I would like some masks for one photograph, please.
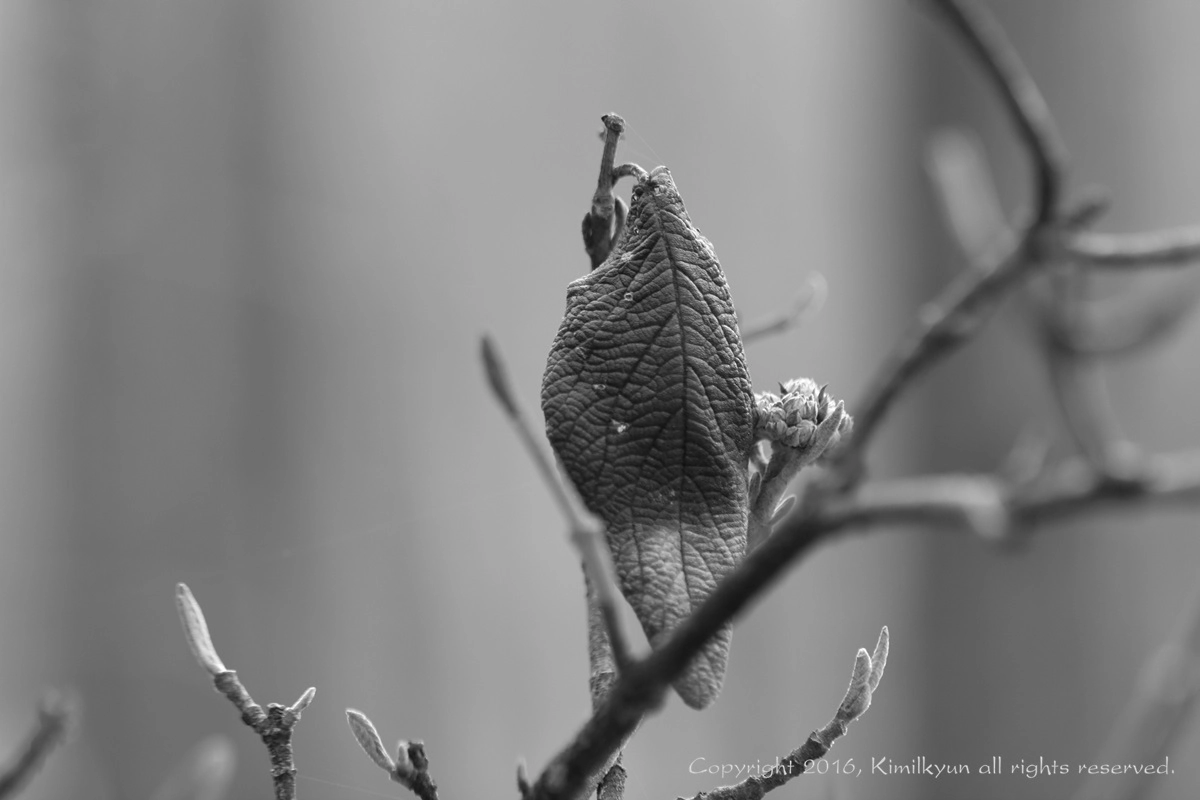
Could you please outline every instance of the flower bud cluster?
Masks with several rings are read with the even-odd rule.
[[[780,396],[770,392],[757,393],[755,399],[755,434],[757,438],[794,448],[805,449],[812,443],[818,427],[834,410],[837,404],[828,394],[825,387],[820,387],[809,378],[797,378],[780,385]],[[851,431],[852,421],[849,415],[845,413],[826,449],[834,449],[841,438]]]

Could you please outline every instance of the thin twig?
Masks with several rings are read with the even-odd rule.
[[[1059,412],[1081,451],[1101,470],[1116,472],[1118,455],[1123,449],[1104,380],[1092,358],[1063,345],[1063,332],[1076,330],[1090,300],[1083,295],[1089,275],[1074,264],[1061,264],[1048,271],[1045,297],[1030,290],[1029,313],[1033,320]],[[978,142],[958,132],[945,132],[934,138],[930,145],[929,170],[935,191],[951,231],[972,267],[977,269],[992,240],[1009,241],[1014,235],[1001,213],[995,184]]]
[[[616,666],[620,670],[630,659],[630,650],[619,619],[615,572],[608,547],[603,524],[585,508],[570,480],[559,474],[538,442],[512,390],[507,371],[497,349],[489,337],[482,338],[481,351],[487,377],[494,395],[517,430],[519,437],[567,521],[572,542],[580,552],[586,575],[595,591],[605,623]]]
[[[438,800],[438,788],[429,771],[429,762],[422,742],[400,740],[395,759],[388,753],[372,721],[363,713],[355,709],[346,709],[347,722],[357,742],[372,761],[389,775],[390,779],[410,790],[421,800]]]
[[[1153,344],[1176,329],[1200,301],[1200,279],[1157,284],[1154,291],[1128,292],[1109,299],[1076,298],[1069,323],[1050,314],[1043,317],[1044,333],[1053,337],[1055,347],[1080,356],[1118,356]],[[995,184],[978,140],[956,129],[939,132],[931,138],[927,160],[928,171],[943,215],[956,242],[969,261],[978,264],[1001,243],[1012,241],[1015,236],[1002,212]],[[1193,230],[1127,235],[1134,247],[1121,244],[1126,237],[1086,232],[1062,231],[1055,247],[1047,247],[1046,260],[1061,260],[1086,266],[1088,256],[1073,245],[1096,236],[1103,238],[1110,252],[1119,252],[1128,265],[1156,265],[1155,256],[1163,254],[1159,244],[1172,237],[1182,241],[1189,235],[1196,236],[1196,255],[1200,257],[1200,226]],[[1136,245],[1139,240],[1150,242],[1153,246]],[[1048,296],[1041,303],[1053,305]]]
[[[1043,229],[1050,227],[1059,204],[1060,188],[1065,172],[1065,148],[1040,91],[1000,27],[980,6],[967,0],[930,0],[930,4],[966,43],[998,90],[1029,152],[1034,165],[1035,201],[1032,215],[1010,247],[993,258],[983,270],[961,273],[934,302],[921,311],[918,325],[901,342],[869,382],[862,402],[855,408],[856,431],[835,458],[831,485],[851,485],[860,478],[862,454],[882,419],[911,378],[972,336],[1004,291],[1020,279],[1036,264],[1035,255]]]
[[[667,688],[715,632],[739,614],[753,598],[767,591],[797,557],[833,531],[865,525],[914,522],[941,525],[969,520],[972,528],[991,538],[1004,538],[1011,529],[1077,513],[1092,507],[1200,497],[1200,453],[1143,459],[1135,476],[1116,482],[1084,462],[1069,461],[1038,479],[1013,488],[990,476],[937,476],[899,486],[864,486],[858,496],[829,494],[826,487],[809,487],[795,512],[715,588],[714,592],[660,646],[621,674],[605,701],[570,742],[550,762],[527,794],[539,800],[574,798],[647,712],[661,704]],[[998,26],[979,7],[964,0],[931,0],[931,4],[966,42],[998,88],[1034,164],[1034,200],[1032,213],[1000,251],[990,256],[979,271],[965,272],[922,312],[919,323],[874,376],[856,413],[856,433],[834,458],[831,485],[842,489],[859,482],[861,457],[876,428],[910,379],[972,335],[1004,292],[1036,266],[1057,224],[1066,153],[1042,96]],[[614,174],[638,174],[633,169],[616,168]]]
[[[1001,26],[981,5],[971,0],[927,0],[965,43],[994,85],[1027,150],[1034,162],[1035,192],[1034,215],[1029,227],[1034,230],[1051,222],[1058,206],[1061,184],[1066,169],[1067,151],[1049,108],[1037,85]]]
[[[37,721],[25,744],[10,764],[0,772],[0,800],[14,796],[21,790],[44,763],[54,749],[66,739],[78,715],[73,701],[55,692],[48,692],[39,703]]]
[[[1176,331],[1200,302],[1200,281],[1189,275],[1190,280],[1172,280],[1142,291],[1132,290],[1106,299],[1090,299],[1079,307],[1071,326],[1059,325],[1050,327],[1047,332],[1054,337],[1057,347],[1082,356],[1105,357],[1118,357],[1155,344]]]
[[[1074,263],[1062,263],[1048,270],[1045,291],[1031,284],[1026,311],[1035,319],[1037,332],[1060,415],[1080,450],[1100,472],[1118,481],[1129,467],[1133,449],[1122,437],[1097,357],[1112,354],[1116,348],[1135,347],[1149,343],[1178,324],[1200,295],[1200,281],[1189,291],[1166,292],[1140,309],[1113,303],[1104,306],[1084,294],[1090,274]],[[969,261],[978,261],[990,240],[1009,240],[1014,236],[1000,212],[996,187],[977,141],[954,132],[940,134],[931,144],[929,163],[931,177],[950,228]],[[1062,236],[1070,237],[1074,225],[1087,224],[1106,204],[1085,201],[1063,226]],[[1070,257],[1063,249],[1046,248],[1045,260]]]
[[[1196,586],[1180,620],[1175,634],[1145,661],[1138,676],[1137,684],[1096,759],[1096,763],[1121,763],[1159,766],[1164,764],[1173,737],[1194,711],[1200,690],[1200,587]],[[1085,780],[1073,800],[1133,800],[1145,786],[1149,774],[1137,774],[1093,776]]]
[[[1115,477],[1122,472],[1122,462],[1133,446],[1121,435],[1119,424],[1111,402],[1107,384],[1094,357],[1068,352],[1060,347],[1049,337],[1043,336],[1049,374],[1060,415],[1080,452],[1101,472]]]
[[[984,528],[995,539],[998,522],[1008,519],[1015,528],[1063,518],[1106,506],[1133,506],[1156,502],[1200,500],[1200,450],[1143,459],[1140,480],[1115,483],[1096,474],[1084,460],[1068,461],[1028,486],[1012,491],[993,476],[940,476],[863,486],[858,496],[827,497],[817,510],[804,503],[718,585],[710,597],[657,648],[621,675],[601,709],[592,715],[567,746],[553,758],[533,786],[532,797],[542,800],[576,797],[588,777],[604,763],[647,712],[659,706],[669,686],[713,634],[742,611],[752,599],[767,591],[797,558],[832,532],[855,527],[901,524],[928,526],[958,525],[980,512],[978,507],[963,505],[963,487],[976,486],[971,503],[981,498],[981,508],[996,519]]]
[[[604,146],[597,184],[590,211],[583,220],[582,229],[585,249],[590,259],[593,270],[606,260],[623,227],[626,209],[623,202],[614,196],[613,185],[617,177],[614,173],[614,161],[618,142],[625,128],[624,120],[616,114],[606,114],[601,118],[605,126]]]
[[[971,267],[979,269],[999,243],[1009,243],[1013,238],[979,139],[959,129],[946,129],[935,133],[928,142],[926,154],[926,169],[943,217],[953,237]]]
[[[790,307],[764,320],[749,324],[742,325],[740,319],[741,336],[743,343],[749,343],[783,333],[799,325],[805,318],[818,314],[824,304],[828,294],[828,285],[823,275],[817,271],[811,275],[804,288],[793,301]]]
[[[819,730],[812,732],[803,744],[757,775],[752,775],[738,784],[696,794],[692,800],[758,800],[766,793],[780,787],[807,771],[814,762],[827,754],[836,740],[845,734],[850,723],[862,716],[870,705],[885,668],[889,645],[888,628],[884,626],[872,654],[861,648],[857,652],[851,680],[841,704],[828,724]]]
[[[1056,273],[1049,276],[1051,285],[1049,302],[1033,306],[1038,318],[1038,334],[1060,415],[1080,451],[1098,472],[1115,479],[1121,475],[1132,447],[1121,435],[1118,420],[1112,405],[1107,385],[1096,357],[1079,353],[1063,347],[1060,340],[1053,332],[1057,329],[1078,329],[1081,312],[1088,300],[1082,294],[1089,275],[1074,265],[1063,265]]]
[[[1087,231],[1077,233],[1061,242],[1061,247],[1072,257],[1095,266],[1106,267],[1125,267],[1139,269],[1150,267],[1187,265],[1200,260],[1200,225],[1181,228],[1130,234],[1117,234]]]
[[[295,726],[315,695],[315,688],[310,687],[290,707],[273,703],[264,708],[256,703],[241,683],[235,671],[226,668],[214,648],[202,610],[187,586],[179,582],[176,589],[176,603],[188,644],[199,663],[212,678],[216,689],[234,704],[241,713],[242,721],[260,736],[268,750],[276,800],[293,800],[296,796],[294,759],[291,740]]]
[[[603,705],[617,677],[617,670],[612,647],[608,636],[601,603],[585,571],[586,598],[588,625],[589,689],[593,713]],[[589,796],[594,785],[599,794],[600,800],[622,800],[627,775],[622,763],[622,749],[618,748],[611,758],[601,767],[587,784]]]
[[[1054,395],[1062,418],[1081,452],[1097,472],[1115,480],[1121,479],[1132,448],[1119,434],[1119,424],[1098,359],[1060,347],[1055,329],[1076,329],[1090,300],[1088,289],[1092,275],[1074,262],[1058,262],[1054,252],[1044,255],[1049,293],[1048,299],[1040,304],[1034,291],[1028,292],[1033,298],[1032,311],[1036,318],[1039,340],[1049,372]],[[1080,203],[1060,227],[1060,233],[1073,232],[1089,224],[1107,209],[1107,199]]]

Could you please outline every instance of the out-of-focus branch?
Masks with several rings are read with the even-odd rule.
[[[1092,300],[1087,294],[1092,275],[1074,262],[1048,261],[1045,273],[1045,291],[1039,294],[1033,286],[1028,293],[1030,312],[1060,415],[1080,451],[1099,472],[1115,478],[1121,474],[1131,447],[1121,436],[1119,422],[1112,406],[1107,385],[1097,358],[1065,347],[1057,331],[1078,329]],[[1086,224],[1087,217],[1095,215],[1086,210],[1078,216],[1080,224]]]
[[[653,652],[630,665],[614,685],[605,703],[584,725],[568,745],[554,757],[533,786],[530,796],[539,799],[576,797],[587,777],[599,768],[647,712],[659,706],[668,687],[713,633],[739,614],[753,598],[767,591],[798,557],[834,531],[866,526],[918,524],[924,527],[969,524],[972,531],[1000,541],[1022,527],[1087,512],[1092,509],[1200,499],[1200,451],[1144,458],[1138,477],[1117,483],[1095,472],[1085,460],[1069,460],[1023,487],[1010,487],[994,476],[939,476],[863,485],[857,496],[827,496],[818,507],[803,503],[715,589],[712,595]]]
[[[1063,332],[1078,330],[1091,302],[1084,294],[1089,274],[1072,264],[1052,264],[1045,277],[1046,290],[1040,294],[1030,287],[1028,307],[1061,416],[1081,452],[1101,470],[1112,475],[1119,474],[1128,446],[1119,438],[1119,428],[1100,369],[1094,358],[1064,346]],[[1009,240],[1013,235],[1001,213],[995,185],[978,143],[958,133],[944,133],[935,138],[930,146],[929,171],[950,228],[969,261],[978,262],[989,239]],[[1083,223],[1098,207],[1088,203],[1073,222]]]
[[[987,262],[988,254],[999,246],[1005,249],[1011,248],[1014,235],[1008,223],[980,142],[977,138],[957,129],[946,129],[937,132],[930,137],[927,147],[925,165],[939,206],[951,234],[971,267],[977,269]]]
[[[1200,276],[1184,276],[1190,279],[1157,282],[1141,291],[1137,285],[1116,296],[1103,299],[1091,299],[1079,306],[1071,324],[1051,325],[1046,332],[1054,338],[1057,347],[1082,356],[1103,357],[1119,357],[1156,344],[1175,331],[1195,309],[1200,299]]]
[[[905,337],[870,380],[861,403],[855,407],[855,433],[834,459],[832,485],[850,486],[860,478],[862,454],[889,408],[914,376],[971,336],[1003,293],[1033,268],[1041,236],[1055,221],[1065,169],[1065,148],[1039,89],[1000,27],[980,6],[967,0],[930,0],[927,4],[957,32],[995,85],[1018,130],[1034,165],[1035,196],[1032,215],[1013,242],[988,260],[980,270],[962,272],[937,299],[920,311],[918,325]]]
[[[1077,213],[1061,206],[1066,153],[1044,99],[1000,27],[971,0],[928,0],[928,4],[963,40],[998,90],[1034,166],[1032,211],[1010,236],[1001,234],[984,250],[981,237],[972,235],[975,269],[965,270],[919,315],[918,322],[869,381],[862,401],[855,409],[855,434],[833,453],[828,479],[809,485],[797,506],[661,645],[623,670],[600,707],[531,785],[523,781],[523,795],[538,800],[571,800],[579,796],[599,769],[609,761],[646,713],[660,705],[668,688],[716,631],[739,614],[752,599],[766,592],[800,555],[833,531],[868,525],[915,523],[926,525],[967,524],[978,536],[1001,541],[1022,527],[1106,505],[1200,498],[1200,455],[1162,456],[1137,460],[1119,480],[1085,460],[1067,462],[1021,484],[1009,484],[997,476],[935,476],[904,482],[863,485],[856,496],[848,491],[862,481],[862,456],[883,419],[910,380],[973,335],[1006,292],[1055,254],[1052,250],[1064,236],[1078,244],[1078,229],[1096,209],[1094,204]],[[613,176],[645,174],[631,165],[613,168]],[[995,210],[983,210],[978,219],[995,216]]]
[[[588,627],[589,689],[593,713],[603,704],[617,676],[617,669],[602,609],[602,603],[585,571],[586,597]],[[627,774],[621,762],[622,750],[618,749],[588,783],[589,789],[595,783],[600,800],[622,800]]]
[[[1166,756],[1173,736],[1194,710],[1200,691],[1200,586],[1196,586],[1172,637],[1143,664],[1133,692],[1096,759],[1096,763],[1160,764]],[[1116,775],[1093,776],[1085,780],[1073,800],[1133,800],[1145,786],[1148,775]]]
[[[1036,83],[998,22],[979,4],[970,0],[927,0],[928,5],[949,24],[955,34],[962,39],[994,85],[1034,164],[1035,190],[1034,215],[1029,227],[1035,229],[1052,221],[1058,206],[1061,186],[1067,159],[1067,151],[1052,115]]]
[[[820,730],[812,732],[802,745],[783,757],[764,775],[752,776],[737,784],[697,794],[692,800],[759,800],[765,793],[782,786],[792,779],[804,773],[815,760],[824,757],[837,739],[845,734],[850,723],[861,716],[869,707],[886,665],[889,645],[888,630],[886,626],[881,631],[873,654],[862,648],[857,652],[851,680],[841,704],[830,722]]]
[[[497,349],[487,336],[482,342],[482,355],[489,384],[497,400],[515,426],[522,441],[567,520],[572,541],[580,553],[584,571],[588,621],[589,666],[589,688],[594,711],[604,703],[617,674],[626,669],[631,659],[629,645],[620,622],[615,572],[602,523],[584,507],[569,479],[559,476],[535,438],[511,387],[507,371]],[[636,721],[604,761],[596,766],[586,782],[589,792],[597,787],[604,792],[603,800],[621,800],[624,791],[626,772],[620,762],[620,750],[636,728]]]
[[[628,645],[619,620],[615,571],[606,542],[603,524],[584,507],[574,488],[565,477],[561,477],[538,442],[517,400],[498,350],[486,335],[481,341],[481,354],[489,384],[494,396],[515,427],[522,442],[568,523],[571,539],[580,553],[587,579],[593,591],[607,629],[607,636],[618,670],[630,659]]]
[[[10,764],[0,772],[0,800],[13,797],[24,787],[58,745],[66,739],[78,714],[72,701],[56,692],[48,692],[39,703],[37,721],[25,744]]]
[[[931,0],[930,4],[965,41],[999,91],[1034,162],[1035,201],[1033,214],[1017,240],[982,272],[965,272],[922,313],[918,325],[901,343],[868,384],[865,399],[855,414],[855,434],[833,454],[829,480],[814,492],[811,486],[791,517],[795,524],[770,536],[718,585],[713,594],[659,647],[624,671],[603,705],[544,770],[531,790],[538,800],[575,798],[593,773],[610,758],[646,712],[660,704],[665,691],[712,635],[744,608],[751,598],[766,591],[792,560],[828,530],[821,520],[829,486],[844,489],[859,481],[862,454],[880,421],[908,381],[940,356],[968,338],[1003,292],[1032,267],[1042,233],[1051,226],[1058,208],[1066,152],[1040,92],[1000,28],[977,6],[965,0]]]
[[[941,527],[961,525],[964,520],[992,518],[988,539],[999,540],[1031,527],[1106,509],[1193,504],[1200,500],[1200,449],[1141,457],[1137,471],[1124,480],[1114,480],[1097,472],[1084,458],[1073,458],[1045,470],[1038,478],[1015,486],[994,475],[933,475],[910,479],[865,484],[855,498],[838,499],[826,505],[819,518],[809,521],[796,517],[785,522],[771,539],[800,539],[806,544],[832,531],[869,525],[912,524]],[[977,523],[969,526],[979,532]]]
[[[1045,278],[1050,291],[1041,298],[1031,289],[1032,312],[1036,319],[1038,336],[1060,413],[1079,450],[1099,473],[1112,480],[1121,480],[1134,448],[1120,435],[1120,427],[1098,359],[1064,347],[1055,330],[1078,329],[1091,301],[1088,290],[1093,276],[1076,262],[1062,260],[1053,250],[1042,255],[1048,267]],[[1067,217],[1057,232],[1060,236],[1081,229],[1100,216],[1107,207],[1107,199],[1080,203]]]
[[[241,713],[243,722],[258,734],[268,749],[276,800],[294,800],[296,795],[294,758],[291,741],[294,728],[315,695],[315,688],[309,688],[291,706],[270,703],[265,710],[255,702],[241,683],[235,671],[226,668],[215,650],[202,610],[187,586],[181,582],[176,589],[176,603],[188,644],[198,662],[212,677],[216,689],[230,700]]]
[[[1060,245],[1071,257],[1092,265],[1106,267],[1142,268],[1164,266],[1183,266],[1200,260],[1200,225],[1181,228],[1130,234],[1117,234],[1088,231],[1082,231],[1064,239]]]
[[[1055,347],[1080,356],[1117,356],[1154,344],[1176,329],[1200,301],[1200,279],[1156,284],[1152,290],[1124,292],[1113,298],[1077,298],[1069,321],[1043,316],[1045,334],[1053,337]],[[976,265],[987,262],[988,253],[1012,240],[1015,235],[1004,216],[991,174],[978,141],[958,130],[949,130],[936,133],[930,141],[927,165],[933,187],[951,234],[968,260]],[[1063,231],[1056,246],[1046,250],[1053,260],[1086,262],[1072,245],[1081,237],[1110,235]],[[1152,263],[1135,259],[1155,253],[1147,248],[1121,250],[1131,265]],[[1052,304],[1052,298],[1036,293],[1037,286],[1030,286],[1034,302]],[[1160,234],[1145,234],[1152,241]]]
[[[817,271],[811,275],[804,288],[793,301],[790,307],[766,319],[744,324],[739,320],[742,341],[746,344],[783,333],[800,324],[807,317],[817,314],[824,305],[828,292],[828,285],[823,275]]]
[[[1013,497],[1011,503],[1015,520],[1025,525],[1038,524],[1106,506],[1136,506],[1150,504],[1193,503],[1200,499],[1200,451],[1184,451],[1176,453],[1141,457],[1138,472],[1125,480],[1115,481],[1094,471],[1084,461],[1068,461],[1035,483],[1027,490]]]

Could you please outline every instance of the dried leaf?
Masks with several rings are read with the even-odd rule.
[[[588,507],[604,520],[622,591],[634,609],[652,645],[657,645],[711,593],[716,584],[744,555],[747,518],[747,468],[753,436],[753,397],[734,310],[723,274],[710,244],[691,223],[667,168],[659,167],[636,184],[625,232],[608,260],[599,268],[568,286],[566,314],[549,355],[541,397],[550,442]],[[727,626],[706,647],[674,686],[686,703],[700,709],[715,699],[723,680],[731,632]]]

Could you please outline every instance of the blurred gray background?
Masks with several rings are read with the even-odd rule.
[[[549,497],[485,389],[476,354],[481,333],[495,334],[534,418],[544,359],[563,310],[565,284],[588,269],[578,230],[596,181],[601,113],[618,111],[632,126],[618,157],[671,168],[695,222],[714,243],[745,319],[778,312],[816,269],[829,281],[829,302],[805,327],[748,349],[757,386],[807,374],[851,401],[922,302],[959,269],[922,170],[926,137],[948,124],[979,131],[1011,207],[1027,197],[1027,169],[997,102],[957,43],[911,4],[838,0],[761,3],[462,3],[288,0],[3,0],[0,20],[0,759],[18,746],[44,686],[73,686],[84,699],[84,725],[24,797],[147,798],[196,741],[226,732],[240,756],[233,798],[269,797],[265,752],[193,661],[178,627],[172,586],[186,580],[204,607],[220,652],[260,702],[292,702],[310,684],[318,691],[295,736],[302,798],[404,797],[355,747],[342,709],[365,709],[387,739],[424,738],[445,798],[511,795],[518,755],[538,771],[588,713],[583,599],[577,563]],[[718,785],[690,765],[771,763],[827,720],[844,690],[855,650],[890,625],[893,653],[877,702],[831,758],[951,761],[1088,760],[1098,751],[1145,658],[1169,632],[1196,578],[1195,512],[1108,515],[1042,531],[1024,551],[1001,555],[960,533],[884,530],[842,537],[814,552],[739,625],[723,698],[701,716],[672,698],[627,750],[631,797],[670,798]],[[1023,2],[993,3],[1059,116],[1079,184],[1103,183],[1117,200],[1104,226],[1125,231],[1200,221],[1200,106],[1195,96],[1200,9],[1194,2]],[[998,465],[1021,429],[1057,430],[1042,368],[1014,313],[936,371],[896,410],[872,455],[878,476]],[[1158,352],[1110,371],[1117,406],[1132,436],[1158,450],[1200,441],[1195,364],[1200,326],[1192,325]],[[1066,797],[1080,779],[825,777],[794,780],[778,796],[859,798]],[[1176,742],[1173,775],[1153,783],[1153,798],[1194,798],[1200,790],[1200,739],[1192,731]]]

